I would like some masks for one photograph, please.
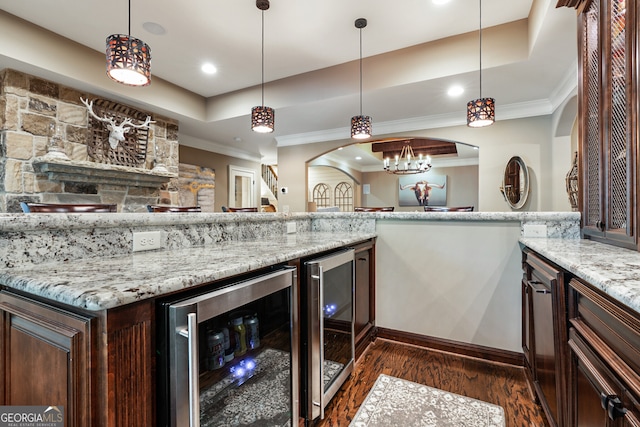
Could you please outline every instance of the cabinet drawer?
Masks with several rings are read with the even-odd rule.
[[[577,322],[591,331],[627,364],[636,372],[640,373],[640,322],[637,315],[620,306],[598,290],[574,277],[570,282],[571,296],[572,300],[570,316],[572,324]]]
[[[570,281],[570,311],[569,315],[571,325],[606,363],[615,374],[625,383],[625,388],[640,399],[640,320],[626,308],[620,306],[598,290],[575,278]]]
[[[608,366],[574,328],[570,329],[569,336],[569,345],[571,349],[572,362],[572,376],[574,383],[571,388],[571,399],[574,403],[574,409],[570,415],[570,425],[582,426],[587,425],[618,426],[638,426],[640,417],[640,407],[633,395],[626,390],[625,386]],[[624,420],[623,424],[615,423],[620,420]]]

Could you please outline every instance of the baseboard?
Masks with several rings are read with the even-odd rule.
[[[369,324],[355,339],[355,360],[358,360],[359,358],[369,345],[375,339],[376,329],[373,325]]]
[[[376,328],[376,337],[436,350],[444,351],[465,356],[477,358],[493,362],[503,363],[520,367],[524,367],[524,355],[520,353],[488,347],[439,338],[426,336],[413,333],[383,328]]]

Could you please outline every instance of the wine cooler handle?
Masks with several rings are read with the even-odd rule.
[[[319,296],[318,300],[319,310],[319,339],[320,363],[318,387],[320,387],[320,419],[324,419],[325,411],[324,390],[324,312],[323,308],[324,300],[324,280],[323,267],[319,265]]]
[[[198,326],[196,313],[189,313],[187,316],[187,328],[180,331],[180,335],[186,336],[188,343],[188,368],[189,390],[189,427],[200,427],[200,410],[199,405],[200,401],[199,390],[198,365],[198,340],[197,336]]]

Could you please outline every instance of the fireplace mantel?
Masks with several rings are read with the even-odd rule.
[[[35,172],[47,174],[49,180],[64,182],[73,182],[99,184],[124,185],[129,186],[158,188],[172,179],[177,178],[179,174],[166,171],[158,171],[117,165],[103,164],[87,161],[76,161],[45,156],[33,158],[32,163]]]

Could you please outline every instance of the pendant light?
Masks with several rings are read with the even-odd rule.
[[[362,28],[367,27],[367,20],[364,18],[357,18],[354,26],[360,30],[360,114],[351,118],[351,138],[356,139],[366,139],[372,136],[372,128],[371,117],[362,115]]]
[[[113,34],[107,37],[106,42],[106,61],[107,75],[116,82],[131,86],[146,86],[150,84],[150,72],[151,50],[149,46],[141,40],[131,36],[131,0],[128,1],[129,9],[128,34]]]
[[[262,101],[261,106],[253,107],[251,113],[251,127],[253,131],[261,133],[269,133],[274,131],[274,118],[275,114],[273,108],[264,106],[264,11],[270,8],[269,0],[256,0],[256,7],[262,11],[262,80],[261,87]]]
[[[480,44],[479,54],[480,62],[479,70],[480,84],[480,98],[468,102],[467,107],[467,125],[471,127],[482,127],[492,125],[495,121],[495,98],[482,98],[482,0],[479,0],[480,10],[479,44]]]

